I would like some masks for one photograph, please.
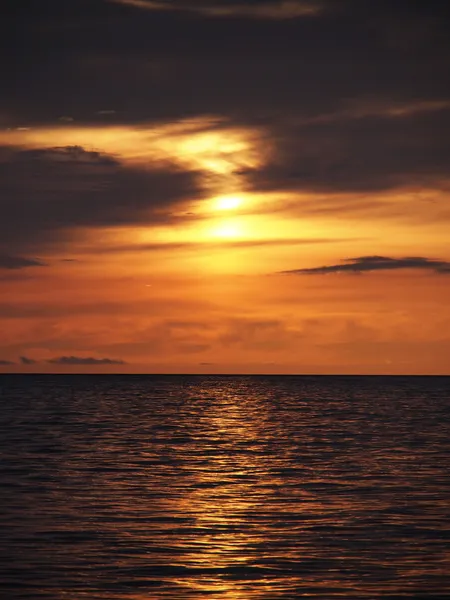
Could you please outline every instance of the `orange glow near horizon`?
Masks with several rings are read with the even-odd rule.
[[[444,333],[450,326],[447,307],[450,303],[450,277],[432,270],[406,269],[370,273],[282,274],[286,271],[341,264],[352,257],[388,256],[399,257],[425,256],[449,261],[447,193],[437,190],[401,189],[368,193],[362,200],[359,193],[282,190],[252,191],[241,173],[264,166],[268,156],[259,130],[235,127],[214,116],[163,124],[92,126],[63,125],[0,132],[0,143],[8,150],[78,146],[114,157],[121,169],[140,172],[166,165],[195,172],[201,184],[199,194],[189,193],[152,219],[120,224],[81,225],[65,231],[49,243],[27,253],[47,264],[20,271],[10,270],[1,282],[2,296],[9,299],[0,323],[7,350],[0,357],[0,370],[7,371],[18,356],[30,356],[36,363],[15,365],[16,370],[77,370],[77,366],[50,366],[46,361],[58,356],[117,357],[127,363],[101,367],[108,371],[223,372],[416,372],[420,365],[425,372],[447,372],[450,347]],[[80,180],[81,192],[90,183]],[[123,201],[133,205],[133,196]]]

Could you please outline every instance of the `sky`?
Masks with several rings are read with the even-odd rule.
[[[427,0],[6,0],[1,10],[0,31],[4,52],[0,101],[0,372],[415,374],[450,374],[450,36],[450,10],[444,1]]]

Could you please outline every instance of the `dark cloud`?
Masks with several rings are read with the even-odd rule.
[[[313,268],[297,269],[282,272],[288,274],[318,274],[341,273],[355,273],[359,274],[367,272],[376,271],[407,269],[421,269],[430,270],[439,273],[450,274],[450,262],[441,260],[437,260],[420,257],[415,257],[395,258],[380,256],[365,256],[355,258],[345,259],[341,264],[330,265]]]
[[[45,263],[36,259],[32,259],[19,256],[4,255],[0,254],[0,269],[10,269],[8,270],[22,269],[27,267],[40,266],[45,266]]]
[[[6,360],[0,360],[0,366],[10,366],[16,364],[12,361]]]
[[[267,164],[258,170],[243,173],[250,188],[261,190],[281,188],[346,191],[371,191],[409,185],[445,186],[450,156],[450,138],[444,134],[450,128],[450,84],[445,74],[450,71],[450,11],[447,3],[436,0],[299,0],[286,3],[273,0],[193,1],[135,0],[131,1],[79,0],[75,2],[8,0],[0,28],[9,61],[4,65],[0,118],[12,127],[55,122],[64,114],[80,123],[131,122],[170,120],[208,114],[221,115],[238,124],[258,126],[265,132],[273,152]],[[196,189],[192,174],[176,172],[169,165],[144,172],[124,168],[111,157],[89,153],[74,167],[74,153],[59,149],[37,155],[25,154],[17,161],[24,173],[24,182],[12,184],[13,226],[24,238],[39,231],[90,223],[85,207],[92,204],[91,218],[97,224],[116,224],[141,215],[148,207],[143,190],[152,190],[147,201],[153,206],[156,197],[170,201]],[[32,175],[31,171],[44,162],[63,166],[59,186],[66,177],[73,196],[57,202],[53,188],[41,214],[37,208],[49,186],[39,179],[50,174]],[[25,197],[32,176],[35,187],[32,200],[24,207],[17,197]],[[126,217],[119,196],[135,199]],[[80,189],[80,180],[97,186],[97,190]],[[13,164],[11,178],[18,178],[19,165]],[[110,193],[113,210],[103,210]],[[35,230],[25,225],[37,218]],[[47,222],[49,203],[54,216]],[[66,166],[60,165],[64,156],[69,159]],[[16,215],[25,214],[22,224]],[[274,18],[283,14],[292,18]]]
[[[272,140],[273,152],[271,159],[261,169],[243,172],[252,188],[259,190],[288,189],[323,191],[359,191],[364,192],[424,184],[440,187],[449,187],[448,166],[450,162],[450,142],[444,132],[450,128],[450,101],[449,105],[427,110],[426,105],[414,112],[414,105],[404,107],[405,113],[386,110],[384,114],[375,114],[359,117],[357,108],[346,113],[300,123],[280,122],[269,128],[268,143]]]
[[[289,4],[322,7],[318,14],[290,19],[250,19],[238,16],[217,19],[206,13],[212,6],[259,11],[264,7],[287,4],[279,2],[158,2],[160,10],[147,11],[134,6],[97,0],[79,0],[75,2],[10,0],[2,18],[2,38],[9,61],[5,65],[3,76],[3,112],[20,125],[45,121],[53,122],[62,115],[69,115],[77,121],[99,121],[99,112],[112,107],[122,119],[137,121],[144,119],[171,119],[202,114],[222,114],[254,121],[254,117],[290,113],[312,116],[335,109],[348,99],[366,96],[413,100],[448,98],[448,79],[443,74],[449,71],[449,11],[445,3],[435,0],[377,0],[326,0],[322,2],[293,2]],[[203,14],[166,10],[173,7],[203,8]]]
[[[91,357],[65,356],[61,356],[47,361],[49,364],[64,365],[77,365],[81,366],[100,365],[121,365],[126,364],[125,361],[107,358],[103,358],[99,359]]]
[[[292,0],[288,2],[277,0],[243,0],[239,1],[205,0],[190,1],[182,0],[173,0],[169,2],[165,0],[109,0],[115,3],[155,11],[171,11],[196,12],[213,17],[226,17],[231,15],[244,16],[256,18],[293,18],[297,16],[315,14],[321,11],[322,4],[316,0]]]
[[[0,184],[3,192],[0,198],[0,250],[4,249],[6,263],[13,267],[38,265],[37,261],[7,258],[14,249],[26,249],[68,235],[68,231],[76,228],[113,226],[172,221],[171,209],[184,199],[201,194],[195,173],[181,170],[170,164],[156,162],[143,169],[130,167],[120,164],[114,157],[99,152],[87,151],[80,147],[64,147],[38,150],[18,150],[4,149],[0,163]]]
[[[31,358],[24,356],[20,356],[20,360],[21,364],[26,365],[32,365],[37,363],[38,361],[35,360]]]

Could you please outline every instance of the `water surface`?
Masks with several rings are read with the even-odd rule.
[[[384,598],[437,599],[450,598],[450,377],[387,377],[57,376],[0,376],[0,597],[63,600],[225,599],[234,600],[316,598]]]

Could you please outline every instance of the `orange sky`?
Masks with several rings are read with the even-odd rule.
[[[128,0],[97,0],[90,6],[53,4],[52,14],[21,14],[22,38],[5,38],[17,60],[5,73],[5,95],[0,107],[0,372],[261,373],[341,373],[450,374],[450,224],[447,126],[450,114],[450,95],[436,73],[443,73],[450,51],[442,22],[428,17],[425,3],[418,12],[367,4],[362,16],[356,3],[293,1],[287,3],[211,2]],[[18,15],[12,11],[7,29],[12,31]]]
[[[203,192],[177,203],[161,221],[120,226],[76,227],[62,240],[53,241],[42,248],[38,258],[47,265],[9,272],[2,278],[1,324],[4,360],[13,362],[20,355],[37,362],[14,365],[14,371],[203,372],[343,373],[448,373],[450,368],[450,277],[427,266],[365,272],[287,273],[283,271],[337,265],[345,258],[378,255],[392,257],[424,256],[448,260],[448,216],[443,209],[449,198],[437,190],[404,188],[368,194],[366,204],[354,208],[352,194],[286,191],[251,192],[239,172],[264,162],[270,150],[262,142],[262,131],[229,127],[217,118],[160,125],[92,127],[60,126],[2,132],[0,142],[11,148],[41,149],[79,146],[112,156],[120,163],[143,171],[157,160],[199,171]],[[127,364],[95,364],[104,357]],[[51,363],[57,357],[76,357],[71,361]],[[86,357],[94,358],[93,365],[81,364]]]

